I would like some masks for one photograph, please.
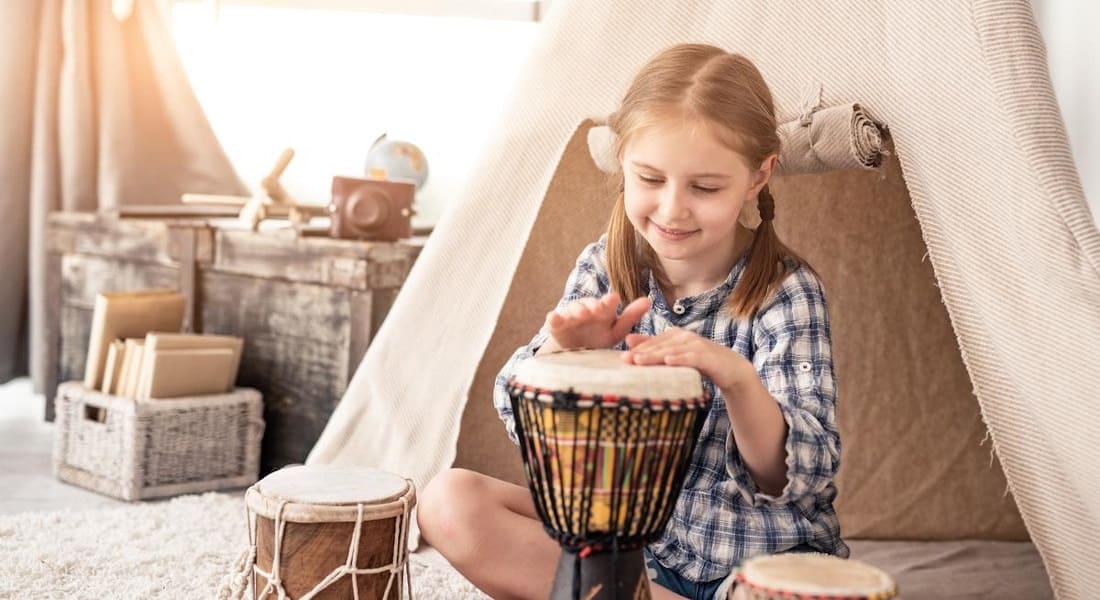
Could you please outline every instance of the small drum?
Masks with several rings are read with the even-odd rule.
[[[792,553],[754,557],[744,562],[737,576],[737,585],[731,597],[735,600],[889,600],[897,597],[897,586],[891,577],[881,570],[859,561],[842,559],[831,555],[807,553]]]
[[[524,466],[536,511],[547,532],[563,547],[551,598],[649,598],[641,553],[644,546],[658,538],[667,526],[710,403],[697,370],[684,367],[628,365],[621,360],[621,352],[608,350],[583,350],[537,356],[520,363],[508,385]]]
[[[408,532],[410,511],[416,503],[413,483],[387,472],[369,468],[309,465],[288,467],[270,474],[247,490],[245,500],[249,512],[250,542],[255,550],[251,582],[255,598],[326,599],[401,599],[406,588],[411,593],[408,569]]]

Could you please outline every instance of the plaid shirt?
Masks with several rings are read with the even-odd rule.
[[[780,408],[789,429],[786,444],[788,482],[778,498],[758,490],[733,441],[724,398],[709,380],[703,383],[715,397],[704,424],[675,509],[663,536],[648,548],[664,566],[697,583],[725,577],[745,559],[756,555],[777,553],[805,543],[822,552],[848,557],[848,548],[840,538],[838,520],[832,504],[837,492],[833,480],[839,464],[840,443],[835,414],[835,389],[828,315],[822,285],[804,266],[790,272],[777,291],[749,321],[734,319],[721,310],[744,269],[743,256],[722,285],[698,295],[679,299],[671,309],[651,273],[648,285],[653,306],[634,328],[635,332],[653,336],[672,326],[687,329],[738,352],[750,360]],[[606,246],[604,238],[583,250],[568,280],[559,308],[583,297],[600,297],[610,290],[605,258]],[[517,443],[511,406],[504,387],[518,362],[532,356],[548,336],[544,327],[529,344],[517,350],[497,377],[493,401],[513,441]]]

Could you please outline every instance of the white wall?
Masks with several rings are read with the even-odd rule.
[[[333,174],[362,175],[363,162],[370,143],[381,133],[416,143],[427,155],[431,173],[427,185],[419,192],[417,224],[435,223],[446,202],[459,191],[472,165],[490,134],[534,39],[539,23],[468,18],[418,16],[223,5],[216,21],[206,4],[177,3],[172,11],[173,25],[182,60],[200,101],[236,169],[253,189],[286,145],[297,152],[282,181],[293,196],[306,203],[327,204]]]
[[[1100,226],[1100,30],[1100,2],[1093,0],[1033,0],[1033,5],[1046,48],[1051,76],[1082,182],[1094,218]]]

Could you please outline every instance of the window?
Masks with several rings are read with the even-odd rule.
[[[240,176],[254,188],[285,146],[293,147],[297,155],[281,180],[290,193],[302,203],[327,204],[333,174],[363,176],[363,160],[370,145],[382,133],[417,144],[427,154],[430,170],[428,184],[418,192],[416,225],[434,224],[447,201],[458,193],[486,141],[491,137],[537,33],[538,21],[518,18],[480,18],[476,16],[428,16],[381,11],[300,8],[303,2],[222,2],[216,16],[208,3],[176,2],[172,9],[172,23],[181,57],[202,106]],[[323,0],[322,6],[342,8],[355,3],[390,4],[376,0]],[[443,0],[424,0],[400,6],[439,6]],[[472,4],[488,5],[503,0],[487,0]]]

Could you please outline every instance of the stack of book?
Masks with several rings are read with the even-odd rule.
[[[101,392],[139,400],[223,393],[233,390],[239,366],[243,339],[231,336],[150,332],[143,338],[131,338],[113,341],[108,349]]]
[[[240,362],[243,340],[235,336],[190,334],[180,333],[185,305],[184,297],[173,290],[146,290],[133,292],[100,293],[96,299],[84,381],[84,387],[123,397],[141,400],[222,393],[233,390]]]

